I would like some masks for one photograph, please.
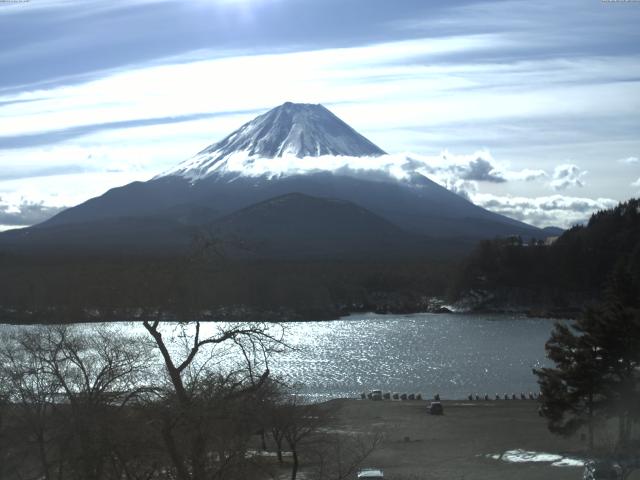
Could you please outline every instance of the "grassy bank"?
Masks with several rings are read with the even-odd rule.
[[[427,413],[425,401],[399,401],[334,400],[338,409],[334,429],[347,433],[379,431],[383,434],[383,441],[365,462],[368,465],[382,468],[389,479],[470,479],[479,480],[502,479],[537,480],[562,480],[581,479],[583,468],[552,466],[550,462],[529,462],[515,463],[491,457],[518,449],[581,458],[585,453],[586,443],[577,438],[561,438],[548,432],[544,419],[537,415],[538,402],[529,400],[474,402],[444,401],[444,416],[432,416]],[[640,471],[631,475],[630,480],[640,480]]]

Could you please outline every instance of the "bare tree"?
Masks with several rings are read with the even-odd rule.
[[[48,480],[55,478],[73,478],[93,480],[108,478],[113,434],[117,427],[118,411],[141,391],[141,381],[146,372],[148,357],[143,346],[138,345],[134,337],[117,333],[113,329],[97,328],[85,329],[82,334],[76,329],[64,327],[43,327],[19,331],[4,342],[0,355],[0,362],[4,377],[10,379],[13,404],[17,406],[16,414],[37,447],[41,476]]]
[[[55,435],[53,427],[54,418],[53,414],[56,408],[56,397],[59,390],[59,385],[56,379],[47,373],[38,353],[39,349],[35,349],[37,330],[15,334],[7,334],[2,339],[0,351],[0,380],[4,388],[6,401],[12,406],[11,411],[15,430],[21,432],[25,442],[13,446],[23,448],[25,456],[30,444],[35,446],[36,458],[41,474],[45,480],[54,478],[53,464],[59,463],[59,452],[55,452]]]
[[[383,436],[378,433],[368,435],[340,433],[331,430],[330,425],[334,423],[337,404],[330,402],[321,404],[307,403],[301,395],[281,388],[280,398],[272,405],[270,416],[271,436],[274,441],[279,462],[283,465],[283,446],[287,446],[292,456],[291,479],[296,480],[303,460],[306,464],[305,475],[318,480],[341,480],[354,477],[361,464],[378,446]]]
[[[276,407],[275,420],[272,430],[274,433],[274,441],[280,434],[285,441],[291,452],[292,460],[291,479],[296,480],[300,464],[300,450],[304,442],[310,439],[313,435],[318,433],[321,427],[325,426],[328,416],[328,411],[317,404],[313,404],[305,403],[300,395],[289,395],[282,404]]]
[[[354,478],[364,462],[378,447],[384,437],[380,432],[369,434],[355,434],[327,433],[319,437],[311,449],[311,456],[315,457],[313,473],[313,478],[320,480],[343,480]]]
[[[203,336],[201,322],[179,324],[184,349],[177,352],[163,335],[161,322],[156,320],[143,322],[161,355],[168,378],[168,386],[160,429],[166,450],[179,480],[201,480],[209,477],[213,471],[218,475],[237,464],[238,455],[215,447],[215,434],[219,432],[229,433],[228,419],[238,418],[239,412],[233,409],[239,405],[235,400],[252,398],[265,384],[269,376],[268,360],[270,355],[283,347],[282,329],[266,324],[216,324],[216,332]],[[244,363],[243,367],[228,365],[224,369],[220,364],[229,348],[235,350]],[[255,374],[258,367],[262,370],[259,375]]]
[[[4,470],[7,470],[6,466],[9,462],[9,438],[7,426],[7,420],[10,404],[9,397],[10,393],[7,388],[2,374],[0,371],[0,478],[4,478],[7,472]]]

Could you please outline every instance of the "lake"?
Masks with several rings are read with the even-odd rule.
[[[493,398],[497,394],[528,392],[539,390],[531,369],[549,365],[544,348],[553,326],[553,320],[499,315],[426,314],[396,315],[356,314],[334,321],[292,323],[287,325],[286,339],[293,349],[272,359],[270,367],[272,372],[302,385],[302,393],[315,398],[352,397],[373,389],[403,393],[421,393],[429,398],[438,392],[443,398],[457,399],[466,398],[469,393],[488,394]],[[117,328],[148,336],[139,323],[119,323]],[[203,334],[216,328],[216,324],[203,324]],[[170,327],[164,337],[172,335]],[[26,328],[4,326],[4,328]]]
[[[531,369],[551,365],[545,356],[544,344],[549,338],[553,325],[553,320],[495,315],[432,314],[391,315],[357,314],[336,321],[293,324],[288,333],[290,342],[299,349],[274,361],[274,370],[285,372],[294,380],[305,384],[304,392],[316,396],[352,396],[373,389],[404,393],[420,393],[430,396],[438,392],[443,398],[466,398],[469,393],[488,394],[493,398],[497,394],[538,391],[536,379]]]

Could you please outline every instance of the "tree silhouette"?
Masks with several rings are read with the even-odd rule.
[[[595,307],[588,308],[582,316],[570,325],[560,322],[556,323],[550,339],[546,345],[547,355],[555,364],[555,368],[546,368],[535,370],[543,395],[542,413],[548,420],[549,429],[554,433],[571,435],[584,426],[588,427],[590,449],[594,446],[593,434],[595,422],[611,418],[618,419],[618,435],[616,449],[619,453],[629,451],[633,446],[632,426],[640,417],[640,288],[626,262],[620,262],[615,268],[605,288],[605,302]]]
[[[273,325],[244,323],[238,324],[218,324],[214,333],[202,334],[201,322],[179,323],[185,348],[183,352],[172,350],[169,339],[163,336],[163,323],[159,320],[143,322],[144,328],[148,331],[161,355],[168,379],[160,415],[161,421],[160,434],[178,480],[199,480],[215,477],[224,478],[223,471],[242,466],[235,460],[244,458],[244,454],[240,455],[245,445],[237,445],[231,439],[244,439],[249,428],[243,428],[247,423],[244,412],[231,407],[251,402],[251,409],[255,409],[256,398],[269,379],[268,357],[283,347],[282,330]],[[243,368],[229,372],[218,372],[212,367],[220,362],[223,354],[213,349],[224,346],[233,346],[243,354],[247,363]],[[257,379],[253,372],[256,368],[264,369]],[[218,455],[217,462],[210,461],[214,451]]]

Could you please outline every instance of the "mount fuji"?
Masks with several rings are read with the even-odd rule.
[[[0,234],[0,249],[67,249],[71,251],[112,251],[128,253],[183,252],[190,248],[194,238],[204,232],[222,240],[231,256],[266,258],[295,258],[367,255],[426,254],[468,248],[480,239],[501,236],[545,237],[543,230],[481,208],[410,168],[410,158],[398,166],[389,155],[322,106],[287,102],[245,124],[225,138],[147,182],[137,182],[110,190],[101,196],[69,209],[38,225]]]
[[[270,159],[292,156],[299,158],[310,157],[333,156],[360,157],[385,155],[385,152],[353,129],[323,106],[310,104],[296,104],[289,102],[275,108],[247,123],[221,141],[206,148],[195,156],[163,175],[178,175],[193,180],[199,180],[215,174],[217,170],[224,170],[233,160],[243,162],[244,171],[251,165],[251,161],[259,158]]]

